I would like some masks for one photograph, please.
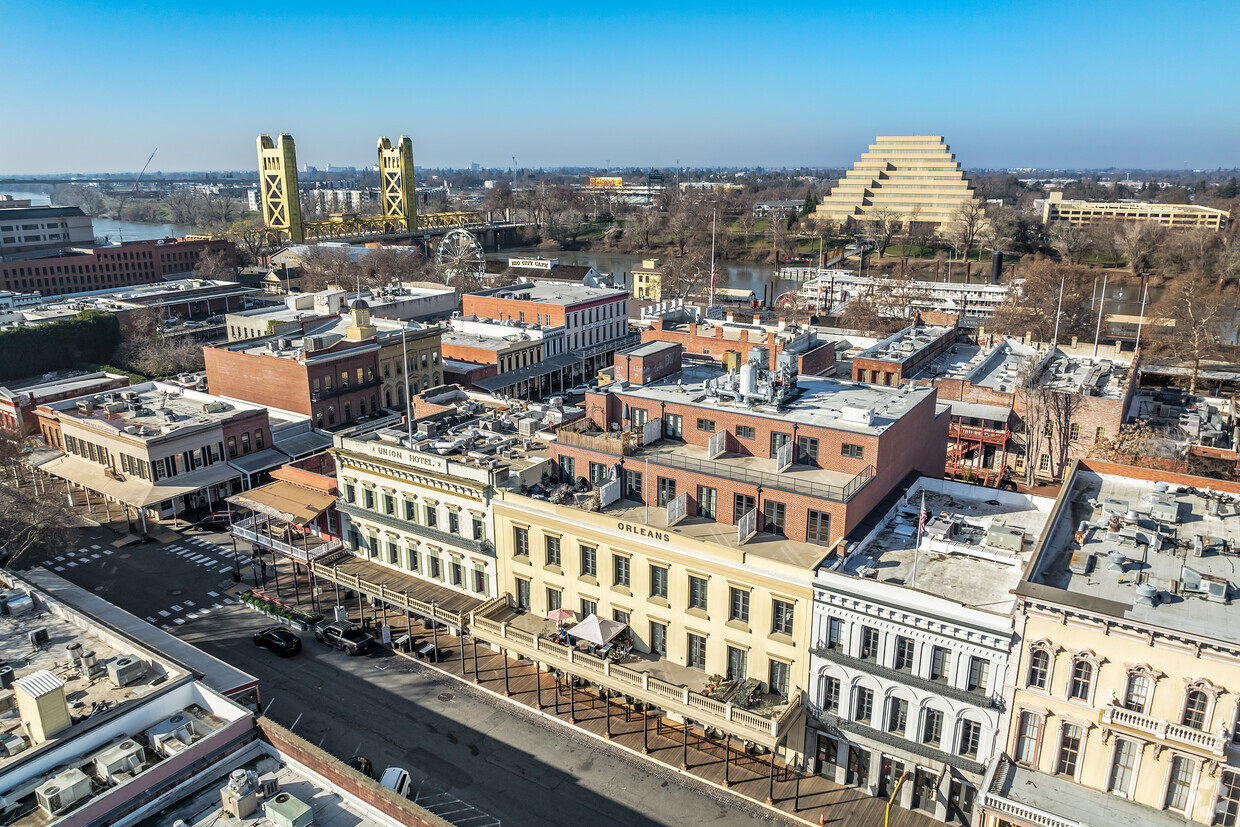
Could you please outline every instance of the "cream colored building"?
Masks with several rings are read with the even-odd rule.
[[[1196,205],[1174,204],[1163,204],[1135,201],[1113,202],[1094,202],[1079,200],[1064,200],[1062,191],[1052,191],[1042,203],[1042,222],[1048,226],[1056,222],[1087,226],[1092,224],[1111,221],[1126,222],[1154,222],[1167,227],[1178,228],[1202,228],[1218,231],[1226,228],[1230,215],[1228,211]]]
[[[686,718],[793,756],[801,752],[803,696],[808,674],[813,570],[825,553],[821,546],[772,538],[740,545],[736,527],[690,516],[669,528],[666,507],[644,507],[623,499],[598,511],[536,499],[511,489],[500,491],[494,506],[497,558],[511,609],[527,609],[533,618],[545,617],[553,608],[571,609],[579,621],[590,614],[629,625],[635,654],[621,665],[602,662],[597,672],[590,656],[568,653],[565,648],[539,639],[537,651],[514,629],[507,641],[489,638],[487,622],[475,616],[475,631],[488,640],[542,663],[650,703],[678,719]],[[750,680],[762,699],[750,708],[707,696],[703,691],[725,679]]]
[[[660,259],[643,259],[641,266],[633,268],[632,273],[631,296],[635,299],[656,302],[663,301],[661,263]]]
[[[933,223],[937,228],[956,221],[962,207],[968,204],[981,205],[968,180],[942,136],[878,136],[876,141],[815,210],[812,219],[840,223],[864,223],[869,213],[882,208],[889,210],[903,222],[914,221]]]
[[[1240,544],[1240,485],[1096,462],[1076,462],[1063,487],[1050,526],[1016,590],[1019,651],[1012,653],[1016,668],[1008,674],[1009,725],[1003,754],[992,762],[979,802],[985,826],[1078,827],[1082,825],[1235,825],[1240,814],[1240,738],[1236,738],[1240,695],[1240,611],[1229,603],[1236,575],[1234,551]]]

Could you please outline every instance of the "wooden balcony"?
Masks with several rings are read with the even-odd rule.
[[[996,445],[1004,445],[1010,437],[1011,433],[1009,429],[997,429],[980,426],[964,425],[953,420],[949,427],[949,434],[950,438]]]

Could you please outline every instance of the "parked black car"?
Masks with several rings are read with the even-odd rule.
[[[201,530],[227,530],[231,524],[231,519],[229,511],[217,511],[211,513],[195,522],[192,527]]]
[[[284,626],[274,626],[258,632],[253,635],[253,640],[256,645],[274,652],[282,656],[289,656],[301,651],[301,641],[299,637]]]
[[[357,655],[364,654],[372,649],[374,644],[374,637],[348,621],[336,621],[319,625],[314,632],[316,640],[323,642],[350,655]]]

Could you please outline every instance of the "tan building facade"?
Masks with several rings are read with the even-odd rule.
[[[1064,485],[1049,529],[1018,587],[1017,629],[1024,628],[1008,679],[1011,698],[1005,753],[993,762],[980,803],[987,825],[1066,827],[1088,824],[1235,825],[1240,814],[1240,755],[1236,733],[1240,679],[1240,647],[1227,577],[1234,566],[1224,550],[1240,536],[1240,485],[1096,462],[1077,462]]]
[[[979,202],[959,163],[942,136],[878,136],[876,141],[816,209],[811,218],[840,224],[866,222],[868,214],[879,209],[888,209],[903,222],[914,221],[933,223],[937,228],[955,222],[962,207]]]
[[[1041,219],[1044,224],[1049,226],[1057,222],[1085,226],[1106,222],[1151,222],[1173,228],[1202,228],[1218,231],[1226,228],[1230,215],[1228,211],[1196,205],[1178,204],[1163,204],[1144,202],[1094,202],[1079,200],[1064,200],[1062,191],[1052,191],[1043,202]]]

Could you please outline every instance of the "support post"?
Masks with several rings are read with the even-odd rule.
[[[507,698],[511,695],[509,681],[509,660],[507,652],[501,648],[501,654],[504,664],[504,694]]]
[[[723,785],[726,788],[731,786],[730,773],[730,749],[731,733],[726,733],[724,748],[725,756],[725,776]]]
[[[649,754],[648,733],[648,718],[649,720],[648,706],[643,702],[642,718],[643,728],[643,745],[642,750],[643,754]]]
[[[689,719],[684,719],[683,724],[683,746],[681,770],[689,770],[688,754],[689,734]]]
[[[478,641],[475,635],[473,642],[473,656],[474,678],[474,684],[480,684],[478,658]],[[558,702],[557,704],[557,713],[558,711]]]
[[[573,684],[573,677],[566,674],[566,681],[568,688],[570,703],[570,722],[576,725],[577,721],[575,707],[575,690]]]
[[[542,696],[542,691],[541,670],[538,663],[534,662],[537,693],[537,709],[541,711],[544,707]]]
[[[774,782],[775,760],[775,748],[772,747],[770,753],[769,772],[768,795],[766,799],[766,804],[774,804]]]
[[[605,708],[605,739],[610,740],[612,736],[611,727],[611,715],[610,690],[603,688],[601,695]]]

